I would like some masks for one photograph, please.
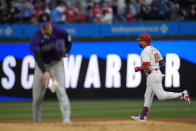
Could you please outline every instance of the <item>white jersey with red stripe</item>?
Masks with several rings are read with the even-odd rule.
[[[142,65],[148,66],[148,70],[147,68],[145,71],[147,75],[147,82],[146,87],[147,85],[146,91],[144,97],[144,107],[148,107],[148,109],[150,109],[154,96],[155,94],[159,100],[168,100],[173,99],[182,98],[182,93],[180,93],[168,92],[164,91],[162,84],[163,75],[159,69],[160,68],[159,63],[159,62],[163,60],[163,58],[160,53],[157,49],[151,46],[146,46],[143,50],[140,57],[142,62]]]
[[[163,60],[163,58],[160,53],[157,49],[151,46],[146,46],[141,53],[140,57],[141,59],[142,65],[147,65],[150,67],[145,71],[147,72],[151,71],[155,69],[159,69],[160,68],[159,63],[159,61]]]

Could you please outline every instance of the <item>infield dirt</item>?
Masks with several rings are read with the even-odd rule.
[[[33,120],[0,120],[0,131],[59,131],[63,130],[70,131],[124,131],[128,130],[137,131],[167,131],[195,131],[196,129],[196,118],[152,118],[145,122],[138,122],[128,119],[73,119],[71,124],[62,124],[60,119],[47,120],[43,120],[43,122],[39,124],[36,124],[31,121]]]

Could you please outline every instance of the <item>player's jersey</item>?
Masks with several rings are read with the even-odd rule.
[[[157,49],[151,46],[146,46],[148,47],[145,47],[141,53],[141,56],[140,56],[142,63],[148,63],[149,61],[150,65],[150,66],[147,72],[151,71],[155,69],[159,69],[160,68],[159,63],[159,61],[163,59],[163,58],[160,53]]]
[[[30,40],[30,49],[32,52],[39,51],[41,52],[41,57],[42,55],[43,60],[45,63],[49,63],[53,61],[54,60],[58,60],[60,56],[60,54],[56,51],[58,50],[62,50],[57,48],[59,48],[63,48],[59,46],[59,47],[57,45],[57,41],[62,39],[65,42],[69,41],[70,43],[71,39],[67,32],[63,29],[57,27],[53,27],[53,30],[51,35],[50,38],[44,37],[44,36],[41,32],[41,30],[36,31],[33,35]]]

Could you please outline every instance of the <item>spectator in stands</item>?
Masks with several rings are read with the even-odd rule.
[[[113,11],[108,1],[104,3],[104,6],[102,10],[102,19],[103,23],[107,24],[111,24],[113,20]]]
[[[152,20],[152,9],[150,5],[148,4],[144,5],[143,4],[141,12],[141,16],[143,20]]]
[[[77,22],[80,24],[85,24],[86,20],[86,16],[85,16],[84,12],[81,12],[83,11],[79,9],[79,11],[77,15]]]
[[[132,12],[134,15],[134,22],[149,20],[152,21],[158,20],[165,21],[181,21],[196,20],[196,0],[82,0],[22,0],[3,0],[1,5],[0,12],[2,14],[0,17],[1,21],[0,23],[16,23],[20,24],[27,23],[37,23],[37,18],[38,14],[42,11],[46,12],[50,12],[56,24],[57,23],[100,23],[109,23],[107,24],[116,23],[122,23],[127,22],[127,15],[131,7]],[[51,7],[51,2],[54,7],[55,4],[55,8]],[[76,5],[81,4],[81,7]],[[70,5],[70,1],[73,3]],[[105,6],[108,5],[108,7]]]
[[[24,22],[25,23],[29,23],[30,20],[33,14],[33,6],[30,0],[25,0],[21,3],[23,4],[22,11],[22,18]]]
[[[143,0],[138,0],[138,2],[136,4],[136,12],[137,16],[136,14],[135,19],[137,21],[142,21],[142,17],[140,16],[142,16],[141,11],[143,6],[146,5],[145,1]]]
[[[54,23],[57,23],[55,24],[61,23],[62,18],[62,14],[57,8],[55,5],[55,3],[50,3],[50,13]]]
[[[126,1],[120,0],[118,0],[117,4],[118,2],[118,19],[120,23],[122,23],[126,22],[126,18],[125,15],[128,10],[127,4],[128,5],[127,3],[131,0],[124,0]]]
[[[113,12],[113,23],[117,23],[119,21],[118,10],[117,0],[113,0],[111,1],[111,5]]]
[[[93,19],[92,10],[92,6],[93,6],[92,2],[89,2],[86,7],[85,10],[86,23],[93,23]]]
[[[65,12],[66,8],[66,2],[62,1],[61,1],[58,3],[57,4],[56,10],[59,12],[60,22],[57,23],[65,23],[66,19],[66,16],[64,12]]]
[[[131,8],[132,13],[136,16],[137,15],[136,6],[136,0],[132,0],[129,4],[129,6],[128,13]]]
[[[181,8],[181,19],[180,17],[181,21],[186,21],[190,19],[188,11],[184,8]]]
[[[196,4],[191,6],[190,15],[190,19],[192,20],[196,20]]]
[[[160,4],[158,5],[159,7],[159,14],[161,19],[164,20],[168,20],[169,18],[169,9],[170,5],[169,0],[155,0],[158,1],[156,2]]]
[[[14,1],[11,1],[9,11],[9,22],[10,24],[14,24],[18,22],[19,20],[17,16],[18,10],[15,6],[14,8],[14,3],[15,5]]]
[[[145,4],[144,0],[138,0],[138,2],[136,4],[136,13],[138,16],[141,12],[141,7],[144,3]]]
[[[21,23],[23,22],[22,17],[22,13],[23,5],[22,0],[15,0],[14,5],[14,7],[16,7],[18,11],[17,13],[17,17],[20,24]]]
[[[65,13],[66,17],[66,22],[69,23],[74,23],[77,15],[77,12],[75,8],[73,7],[71,2],[66,3],[68,4],[68,8],[66,9],[64,13]]]
[[[170,18],[169,20],[172,21],[179,21],[180,19],[180,13],[179,8],[180,8],[178,3],[175,3],[171,2],[170,8],[170,12],[169,10],[170,14],[169,12]]]
[[[131,9],[130,8],[127,14],[126,13],[126,18],[128,23],[133,23],[135,21],[134,18],[135,16]]]
[[[160,17],[158,8],[158,4],[156,0],[152,1],[151,8],[152,6],[152,20],[160,20]]]
[[[32,25],[33,24],[37,24],[38,22],[38,16],[40,13],[40,12],[44,11],[46,6],[45,3],[40,0],[36,0],[38,1],[35,1],[34,6],[34,14],[31,20]]]
[[[77,11],[78,13],[77,12],[76,22],[81,24],[85,24],[86,21],[86,17],[82,7],[81,3],[78,3],[77,9],[79,10]]]
[[[145,3],[149,5],[151,5],[153,1],[154,0],[145,0]]]
[[[3,24],[8,24],[9,20],[8,16],[9,12],[8,6],[6,2],[4,2],[1,4],[0,13],[0,23]]]
[[[96,23],[101,23],[102,12],[102,8],[101,10],[100,6],[98,2],[95,2],[93,6],[92,12],[93,22]]]

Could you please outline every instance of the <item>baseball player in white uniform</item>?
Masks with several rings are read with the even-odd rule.
[[[184,91],[180,93],[168,92],[164,91],[163,88],[162,83],[163,75],[160,70],[160,67],[165,65],[164,62],[163,58],[158,50],[150,45],[151,40],[151,36],[148,34],[141,34],[137,40],[139,40],[139,46],[144,49],[142,50],[140,58],[141,58],[142,66],[140,67],[135,67],[135,72],[142,71],[144,71],[146,74],[147,80],[147,84],[146,91],[144,97],[144,106],[142,109],[142,111],[139,116],[131,116],[132,119],[139,121],[145,121],[147,118],[147,114],[151,106],[153,99],[154,95],[156,95],[159,101],[160,100],[166,100],[179,99],[183,99],[191,106],[192,104],[187,90]]]

